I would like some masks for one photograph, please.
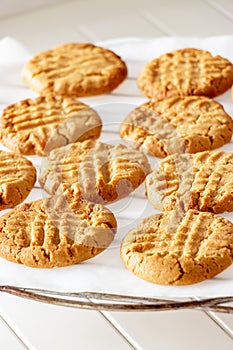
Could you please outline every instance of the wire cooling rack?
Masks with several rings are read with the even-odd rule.
[[[92,310],[115,311],[166,311],[171,310],[194,309],[233,314],[233,306],[227,304],[233,303],[233,296],[226,297],[209,298],[194,300],[174,300],[155,298],[150,298],[142,297],[100,293],[94,292],[81,292],[77,293],[73,292],[62,292],[39,289],[25,288],[10,286],[0,286],[0,291],[20,297],[40,302],[61,306]]]

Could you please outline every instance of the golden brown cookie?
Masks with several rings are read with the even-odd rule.
[[[119,85],[127,77],[127,68],[125,63],[114,52],[88,43],[68,43],[50,50],[42,52],[33,57],[24,67],[22,73],[23,78],[31,88],[42,94],[52,92],[59,95],[68,96],[90,96],[100,94],[109,93]]]
[[[160,162],[158,169],[154,170],[146,179],[146,186],[148,197],[152,205],[158,209],[170,210],[176,207],[180,207],[186,210],[190,208],[196,209],[202,211],[207,211],[215,213],[219,213],[227,211],[233,211],[233,153],[229,153],[221,151],[210,152],[206,151],[195,154],[186,154],[180,155],[176,154],[169,156]]]
[[[33,267],[45,268],[60,267],[78,263],[84,260],[94,257],[108,247],[113,240],[117,225],[114,215],[106,208],[98,204],[93,204],[80,199],[69,204],[63,196],[54,196],[43,200],[38,200],[34,202],[22,204],[0,218],[0,256],[11,261],[24,264]]]
[[[39,180],[42,187],[50,194],[63,193],[67,196],[82,196],[86,199],[98,203],[103,203],[115,201],[125,197],[141,184],[150,170],[150,166],[145,155],[142,153],[125,147],[119,144],[114,146],[96,141],[85,141],[81,143],[76,143],[53,150],[42,165]]]
[[[148,102],[134,109],[125,119],[122,123],[120,129],[120,135],[125,140],[133,143],[139,148],[154,156],[164,157],[170,154],[187,152],[192,153],[214,149],[220,147],[231,140],[233,129],[233,122],[231,118],[225,111],[221,104],[211,99],[201,96],[189,96],[185,97],[179,97],[169,98],[156,103]]]
[[[100,136],[102,125],[101,119],[95,111],[88,106],[80,102],[73,98],[49,95],[31,99],[27,99],[16,103],[7,107],[0,118],[0,139],[2,143],[10,149],[19,154],[30,155],[36,154],[41,156],[48,153],[53,149],[74,142],[89,139],[95,139]]]
[[[0,151],[0,210],[12,207],[24,201],[31,191],[33,187],[36,180],[36,170],[30,161],[20,156],[8,152]]]
[[[138,79],[138,85],[145,95],[150,98],[157,101],[169,97],[195,95],[204,95],[212,98],[223,93],[231,87],[233,82],[233,66],[231,62],[220,56],[212,56],[210,52],[191,48],[186,48],[164,54],[148,63],[145,67]]]
[[[210,213],[205,213],[189,209],[178,221],[173,211],[166,212],[143,219],[137,228],[130,231],[125,237],[122,242],[121,249],[121,256],[127,268],[137,276],[148,281],[159,284],[176,285],[183,285],[196,283],[215,276],[232,264],[233,258],[233,224],[227,220]]]

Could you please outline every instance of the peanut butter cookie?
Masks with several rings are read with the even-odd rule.
[[[138,107],[129,114],[122,123],[120,129],[120,134],[123,139],[132,143],[149,154],[160,157],[164,157],[170,154],[187,152],[192,153],[214,149],[220,147],[231,140],[233,129],[233,122],[231,118],[225,111],[221,104],[213,100],[206,97],[196,96],[188,96],[186,97],[179,97],[169,98],[156,103],[148,102]]]
[[[191,48],[186,48],[164,54],[148,63],[145,67],[138,79],[138,85],[145,95],[150,98],[157,101],[169,97],[195,95],[200,95],[207,96],[212,98],[223,93],[231,87],[233,82],[233,66],[231,62],[220,56],[212,56],[210,52]]]
[[[215,213],[219,213],[227,211],[233,211],[233,153],[229,153],[221,151],[210,152],[206,151],[195,154],[186,154],[180,155],[176,154],[169,156],[160,162],[158,169],[154,170],[146,179],[146,186],[148,197],[152,205],[158,209],[171,210],[177,206],[187,210],[191,208],[203,211],[207,211]]]
[[[114,238],[117,225],[114,215],[106,208],[98,204],[93,204],[82,200],[74,201],[69,204],[63,196],[55,196],[42,200],[38,200],[34,202],[22,204],[0,218],[0,256],[8,260],[33,267],[45,268],[60,267],[78,263],[84,260],[94,257],[108,247]]]
[[[76,143],[53,150],[42,164],[39,180],[42,187],[50,194],[61,193],[67,196],[82,196],[84,198],[97,203],[106,203],[115,201],[127,196],[143,182],[146,176],[150,171],[150,166],[144,154],[135,150],[129,149],[124,146],[119,144],[114,146],[96,141],[85,141],[81,143]]]
[[[22,77],[29,86],[41,94],[50,93],[52,92],[59,95],[80,97],[81,96],[90,96],[100,94],[109,93],[119,85],[127,77],[127,68],[125,63],[114,52],[88,43],[70,43],[62,45],[51,50],[42,52],[33,57],[24,67],[22,73]]]
[[[82,141],[88,139],[95,139],[100,136],[102,125],[101,119],[95,111],[88,106],[80,102],[73,98],[48,95],[32,99],[27,99],[14,104],[7,107],[0,118],[0,139],[2,143],[10,149],[17,153],[27,155],[37,155],[41,156],[48,153],[53,149],[77,141]]]
[[[221,272],[233,263],[233,225],[230,221],[210,213],[199,212],[191,209],[177,218],[173,211],[166,212],[143,219],[137,228],[130,231],[125,237],[122,242],[121,249],[121,256],[127,268],[137,276],[148,281],[159,284],[174,285],[184,285],[196,283],[213,277]]]
[[[1,173],[0,182],[0,210],[12,207],[24,201],[31,191],[33,187],[36,180],[36,170],[30,161],[18,155],[11,153],[0,151],[0,175]]]

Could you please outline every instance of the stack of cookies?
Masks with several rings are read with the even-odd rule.
[[[195,49],[184,49],[165,54],[148,63],[138,79],[138,86],[150,100],[136,108],[125,118],[120,127],[120,135],[127,145],[102,143],[98,140],[102,132],[102,117],[92,108],[76,98],[111,93],[127,76],[127,65],[112,51],[89,44],[72,43],[63,45],[36,55],[23,67],[22,75],[26,83],[40,95],[36,98],[20,101],[7,107],[0,118],[0,142],[13,152],[0,152],[0,163],[2,171],[0,209],[17,207],[0,217],[0,256],[11,261],[34,267],[47,268],[71,265],[93,257],[109,247],[114,238],[117,228],[116,215],[105,206],[128,196],[145,181],[148,199],[155,209],[160,209],[161,213],[143,219],[137,228],[128,232],[121,244],[121,256],[127,268],[138,276],[150,282],[173,285],[196,283],[212,277],[231,265],[233,258],[233,223],[214,214],[233,210],[233,154],[214,150],[231,141],[233,130],[233,122],[221,104],[212,99],[228,90],[233,84],[233,65],[225,58],[218,56],[214,57],[208,52]],[[36,182],[36,169],[28,159],[31,154],[41,157],[41,170],[38,178],[40,186],[47,192],[48,197],[16,206],[25,200]],[[153,172],[146,155],[164,158]]]
[[[137,228],[130,231],[123,240],[121,247],[121,255],[126,267],[138,276],[148,281],[161,284],[180,285],[196,283],[216,275],[232,264],[233,258],[233,223],[214,214],[233,210],[233,153],[212,150],[222,146],[230,141],[233,133],[233,121],[225,111],[222,105],[212,99],[228,90],[233,85],[233,65],[226,59],[219,56],[213,57],[209,52],[187,48],[164,54],[148,63],[138,78],[138,85],[145,95],[152,100],[134,109],[125,119],[120,128],[121,137],[136,148],[156,157],[165,157],[146,179],[146,191],[149,201],[155,209],[162,210],[161,214],[142,219]]]

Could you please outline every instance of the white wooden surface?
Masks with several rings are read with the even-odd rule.
[[[0,294],[0,349],[14,350],[29,349],[43,350],[58,349],[86,349],[114,349],[173,350],[193,349],[231,350],[233,346],[232,339],[214,322],[221,324],[233,337],[233,317],[229,315],[211,315],[215,322],[207,315],[196,311],[178,311],[154,313],[102,313],[62,308],[37,303],[16,298],[12,296]],[[178,35],[187,36],[203,36],[229,34],[233,34],[233,0],[197,0],[193,1],[185,0],[120,0],[116,1],[106,0],[97,1],[93,0],[65,2],[51,0],[47,2],[42,0],[36,2],[28,1],[4,1],[0,1],[0,38],[10,35],[22,42],[30,51],[35,52],[52,47],[66,41],[92,41],[132,36],[153,37]]]

